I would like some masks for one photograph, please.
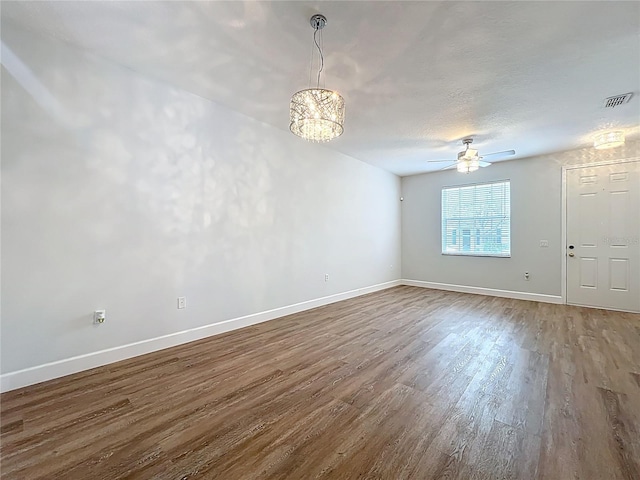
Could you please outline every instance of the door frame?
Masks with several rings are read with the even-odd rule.
[[[576,169],[628,163],[640,161],[640,157],[629,157],[620,159],[594,162],[572,165],[562,165],[561,192],[561,296],[563,304],[567,304],[567,256],[566,252],[567,234],[567,171]]]

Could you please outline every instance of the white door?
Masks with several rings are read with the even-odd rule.
[[[627,311],[640,312],[640,160],[609,165],[568,169],[566,177],[567,207],[566,237],[567,287],[567,303],[572,304]]]

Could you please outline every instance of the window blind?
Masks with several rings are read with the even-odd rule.
[[[511,253],[510,246],[510,180],[496,182],[452,187],[446,187],[442,189],[442,218],[442,254],[509,257]]]

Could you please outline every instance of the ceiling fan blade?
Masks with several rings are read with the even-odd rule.
[[[506,156],[515,155],[515,150],[508,150],[506,151],[497,152],[486,154],[487,155],[482,155],[481,158],[484,158],[490,156],[494,156],[501,155]]]
[[[451,162],[455,161],[450,159],[446,159],[444,160],[428,160],[425,162],[430,163],[441,163],[447,162]]]
[[[457,162],[454,162],[453,164],[446,166],[435,171],[441,171],[450,169],[455,168],[456,168],[457,164]]]
[[[487,167],[491,165],[491,163],[489,162],[479,161],[479,166],[482,167]]]

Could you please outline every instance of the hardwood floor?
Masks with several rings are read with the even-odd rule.
[[[191,478],[234,479],[457,479],[640,479],[640,315],[406,287],[386,290],[1,395],[1,473],[5,479],[182,479]]]

